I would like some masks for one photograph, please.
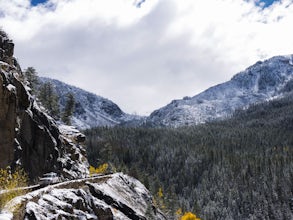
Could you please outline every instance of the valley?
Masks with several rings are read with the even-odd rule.
[[[214,86],[195,96],[171,101],[171,103],[156,110],[146,117],[126,113],[116,104],[108,99],[54,79],[39,77],[29,68],[23,71],[14,55],[14,44],[2,30],[0,36],[0,152],[0,220],[19,219],[31,220],[40,219],[114,219],[129,220],[168,219],[172,220],[201,219],[209,220],[224,219],[293,219],[293,55],[277,56],[258,62],[232,77],[229,81]],[[48,186],[35,185],[44,174],[53,172],[59,179]],[[12,193],[20,190],[19,194]]]
[[[187,126],[179,128],[125,128],[121,127],[109,128],[99,128],[86,130],[89,162],[94,165],[98,163],[109,162],[117,169],[130,174],[140,180],[156,195],[161,187],[164,194],[161,209],[168,213],[174,213],[180,208],[184,210],[191,210],[203,219],[292,219],[292,184],[293,138],[292,134],[293,116],[293,104],[292,93],[286,97],[255,105],[245,110],[238,111],[229,119],[211,122],[195,126]]]

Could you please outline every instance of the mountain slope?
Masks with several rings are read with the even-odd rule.
[[[69,93],[73,93],[75,100],[75,105],[74,114],[72,118],[72,125],[73,125],[80,129],[85,129],[102,126],[112,126],[117,125],[122,123],[124,124],[130,121],[140,119],[140,117],[124,113],[119,107],[118,105],[107,99],[102,97],[73,86],[67,84],[57,80],[43,77],[40,77],[41,83],[51,82],[55,88],[57,95],[59,98],[59,103],[62,109],[64,109],[66,101],[66,95]]]
[[[209,121],[230,116],[236,109],[245,108],[252,104],[265,101],[282,95],[293,90],[293,55],[289,56],[277,56],[262,62],[258,62],[244,71],[237,74],[229,81],[210,88],[203,92],[193,97],[179,100],[175,100],[166,106],[154,111],[147,119],[147,124],[154,126],[175,126],[173,127],[188,125],[203,123]]]
[[[293,219],[292,209],[293,205],[293,194],[292,190],[293,184],[293,96],[292,92],[283,97],[251,106],[247,109],[238,111],[229,119],[211,122],[194,126],[174,128],[123,128],[119,127],[109,128],[98,128],[87,131],[88,143],[88,155],[89,161],[95,161],[103,158],[104,153],[111,151],[108,158],[116,168],[123,167],[131,171],[135,170],[136,177],[148,185],[156,193],[158,185],[165,189],[165,198],[170,198],[172,206],[190,210],[196,213],[200,218],[209,220],[222,219]]]

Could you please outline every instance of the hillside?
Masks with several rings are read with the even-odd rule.
[[[106,159],[116,167],[138,178],[155,193],[162,187],[164,194],[164,203],[167,207],[166,212],[174,214],[180,207],[184,210],[191,210],[201,218],[209,220],[224,219],[293,219],[292,211],[293,163],[293,97],[291,92],[286,97],[254,105],[245,110],[237,111],[231,119],[194,126],[175,128],[101,128],[86,131],[88,138],[88,156],[90,163],[95,164],[98,157],[101,162]]]
[[[180,100],[175,100],[166,106],[154,111],[147,119],[147,124],[154,126],[170,126],[175,127],[189,125],[193,125],[211,121],[217,119],[222,119],[231,116],[236,109],[247,108],[250,104],[258,103],[275,98],[280,97],[288,92],[292,91],[293,77],[293,55],[288,56],[277,56],[262,62],[260,61],[234,76],[230,81],[214,86],[199,94],[193,97],[186,97]]]
[[[45,83],[50,82],[54,87],[59,100],[60,109],[63,110],[65,106],[67,94],[70,93],[74,94],[75,104],[73,116],[71,120],[73,125],[80,129],[84,129],[97,127],[104,126],[112,126],[121,124],[125,124],[138,122],[144,118],[142,117],[128,114],[122,111],[119,106],[108,99],[102,97],[73,86],[67,84],[60,81],[48,78],[40,77],[40,86]]]

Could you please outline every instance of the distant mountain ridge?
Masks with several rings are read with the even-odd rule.
[[[86,91],[84,90],[57,80],[44,77],[40,77],[41,84],[48,82],[52,83],[59,98],[59,103],[62,110],[65,106],[66,100],[66,96],[69,92],[73,94],[75,99],[75,107],[73,116],[71,120],[73,125],[80,129],[86,129],[95,127],[108,126],[112,126],[122,124],[126,124],[132,121],[140,120],[143,117],[128,114],[122,111],[119,106],[110,100]]]
[[[180,100],[173,100],[170,104],[155,111],[147,118],[147,124],[153,126],[169,126],[174,127],[198,124],[231,116],[235,110],[248,107],[249,105],[265,101],[279,97],[293,90],[293,55],[286,56],[276,56],[262,62],[260,61],[237,74],[229,81],[212,87],[197,95],[192,97],[186,97]]]
[[[179,100],[174,100],[169,104],[153,112],[147,117],[132,115],[123,112],[118,105],[107,99],[57,80],[40,77],[41,83],[50,82],[53,84],[60,99],[60,103],[61,109],[64,108],[66,101],[66,94],[70,92],[74,94],[76,101],[74,114],[72,120],[72,124],[80,129],[86,129],[95,127],[120,125],[123,126],[165,126],[175,127],[195,125],[219,119],[223,119],[232,115],[236,110],[246,108],[253,104],[264,102],[276,98],[281,97],[289,92],[293,91],[293,54],[286,56],[276,56],[264,61],[259,61],[241,72],[233,76],[231,80],[212,87],[199,94],[192,97],[185,97]]]

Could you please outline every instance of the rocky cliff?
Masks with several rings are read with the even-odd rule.
[[[5,169],[8,165],[14,167],[18,165],[22,166],[28,173],[31,180],[47,172],[52,171],[57,173],[65,179],[69,179],[79,177],[84,177],[88,175],[87,167],[88,165],[83,146],[85,139],[79,132],[67,132],[63,128],[64,135],[60,130],[52,118],[41,111],[25,86],[22,72],[15,58],[13,57],[14,45],[4,32],[0,31],[0,153],[0,167]]]
[[[88,178],[88,163],[84,146],[85,136],[73,127],[62,125],[58,126],[54,120],[40,109],[28,91],[22,72],[13,54],[14,45],[12,41],[7,38],[6,34],[0,31],[0,150],[0,168],[21,166],[26,170],[32,180],[48,172],[54,172],[59,174],[61,183],[45,187],[15,198],[5,204],[4,210],[0,210],[0,220],[20,219],[33,220],[40,219],[44,220],[55,219],[99,219],[106,220],[114,219],[129,220],[166,219],[162,213],[154,206],[152,197],[147,189],[137,180],[121,173],[107,175]],[[36,185],[20,189],[25,191],[42,187]],[[0,189],[0,196],[7,194],[10,190]]]

